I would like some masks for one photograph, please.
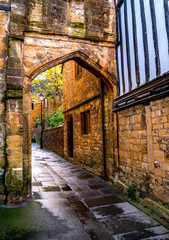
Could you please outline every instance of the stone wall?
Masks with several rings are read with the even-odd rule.
[[[68,1],[56,0],[52,1],[42,0],[29,0],[29,13],[27,18],[28,22],[27,27],[29,30],[33,31],[37,30],[41,32],[49,32],[53,34],[66,35],[70,37],[83,38],[87,39],[112,41],[114,40],[115,30],[115,26],[114,1],[100,0],[85,0],[75,1],[77,0]]]
[[[119,112],[117,117],[112,111],[112,101],[116,96],[116,77],[115,45],[116,41],[115,26],[114,1],[101,0],[69,1],[54,0],[50,1],[44,0],[4,0],[0,3],[11,6],[10,11],[0,10],[0,134],[0,203],[7,202],[6,204],[19,203],[31,196],[31,80],[44,71],[52,67],[73,59],[96,76],[87,73],[79,86],[80,80],[76,79],[74,86],[71,79],[66,91],[71,94],[72,102],[69,102],[68,93],[66,93],[66,109],[100,92],[99,84],[96,77],[102,77],[104,84],[104,100],[106,147],[107,163],[109,176],[112,176],[129,186],[135,184],[141,192],[142,197],[147,195],[168,203],[168,177],[169,173],[168,152],[168,144],[169,102],[168,97],[159,100],[153,101],[148,105],[138,105]],[[74,132],[80,137],[75,142],[75,149],[78,149],[78,143],[82,144],[77,157],[89,170],[102,175],[102,151],[101,132],[100,99],[97,98],[90,103],[85,104],[71,112],[65,114],[65,118],[72,113],[77,127]],[[80,112],[90,108],[92,115],[93,127],[91,136],[83,137],[79,134],[80,129],[79,120]],[[75,87],[73,96],[70,90],[71,85]],[[86,156],[83,161],[84,151]],[[92,153],[90,157],[88,151]]]
[[[135,185],[141,192],[141,197],[150,197],[154,199],[160,199],[164,203],[169,203],[169,183],[168,179],[169,173],[169,96],[160,100],[153,101],[146,105],[139,105],[123,110],[118,113],[119,123],[119,173],[117,174],[118,180],[124,183],[128,186]]]
[[[100,84],[99,79],[92,74],[88,71],[83,68],[81,73],[77,76],[76,77],[75,69],[76,65],[75,61],[70,61],[66,63],[65,63],[63,67],[63,105],[64,111],[65,111],[73,107],[87,99],[92,97],[100,93]]]
[[[40,144],[40,141],[39,140],[41,136],[41,126],[40,125],[36,125],[38,126],[34,128],[34,138],[36,142],[36,143]]]
[[[51,151],[52,151],[61,156],[64,157],[64,128],[63,126],[59,126],[57,127],[43,130],[43,147]],[[41,136],[41,127],[39,124],[34,130],[34,134],[36,142],[36,143],[40,144],[40,142],[39,140]]]
[[[107,96],[109,87],[113,88],[115,83],[117,85],[116,75],[115,52],[115,43],[116,39],[115,30],[115,25],[114,2],[105,0],[66,1],[28,0],[3,0],[2,3],[10,6],[10,11],[0,11],[0,25],[1,23],[0,38],[1,49],[0,56],[0,66],[1,70],[0,81],[1,86],[0,95],[0,155],[0,174],[1,178],[0,185],[0,202],[6,200],[8,204],[19,203],[31,196],[31,138],[32,134],[31,97],[31,82],[37,75],[50,68],[58,64],[66,62],[71,59],[76,61],[98,77],[101,76],[105,84],[105,107],[106,111],[105,118],[106,123],[105,126],[107,134],[106,137],[106,144],[110,146],[111,140],[109,138],[111,131],[108,132],[108,128],[112,123],[111,110],[112,98]],[[100,110],[100,102],[99,98],[95,100],[92,110],[98,119],[93,118],[92,121],[96,121],[101,125],[101,118],[97,114]],[[92,96],[92,90],[95,95],[94,85],[88,86],[90,89],[88,97]],[[99,144],[101,144],[101,135],[98,133]],[[101,128],[95,128],[95,132],[100,132]],[[108,150],[109,154],[109,159],[113,152]],[[84,80],[84,89],[87,87]],[[83,96],[83,90],[79,96]],[[77,102],[83,100],[79,98]],[[110,113],[106,112],[109,108]],[[94,145],[90,146],[94,149]]]
[[[59,126],[51,129],[44,130],[43,134],[44,140],[44,148],[48,149],[48,150],[52,151],[61,156],[64,157],[64,130],[63,126]]]
[[[57,100],[53,99],[47,99],[46,102],[45,107],[45,111],[47,115],[51,114],[55,111],[59,111],[58,110],[61,104]]]
[[[65,157],[69,160],[90,171],[98,175],[102,176],[104,175],[103,170],[103,146],[102,123],[101,98],[100,94],[101,90],[100,85],[100,79],[95,76],[88,71],[83,68],[81,73],[77,77],[76,72],[76,64],[74,61],[70,61],[65,63],[63,69],[63,108],[65,112],[64,115],[64,151]],[[104,86],[104,111],[105,115],[106,155],[106,159],[108,166],[107,172],[111,172],[111,168],[110,163],[113,159],[113,146],[111,146],[112,140],[110,139],[113,135],[112,110],[110,110],[112,106],[112,98],[113,98],[111,89]],[[90,111],[90,134],[83,134],[82,131],[81,113],[86,111]],[[70,115],[73,117],[73,158],[69,156],[68,135],[68,125]],[[90,99],[95,96],[95,98],[87,102],[84,101]],[[83,102],[84,102],[81,106],[77,106]],[[74,106],[77,108],[71,110]]]
[[[6,115],[5,111],[6,107],[5,105],[6,85],[6,77],[7,59],[7,55],[8,51],[7,47],[8,43],[8,32],[9,16],[10,18],[9,12],[6,12],[2,10],[0,10],[0,204],[4,202],[5,198],[5,188],[4,181],[6,166],[5,146],[6,132],[5,127],[6,129]]]
[[[33,102],[32,117],[32,132],[35,126],[36,117],[38,116],[41,117],[41,103],[37,101],[38,102]]]
[[[102,11],[101,7],[99,11],[104,13],[106,25],[104,23],[95,31],[92,30],[90,34],[87,22],[84,24],[84,19],[86,22],[86,17],[89,17],[87,12],[87,16],[85,10],[87,5],[90,7],[90,2],[72,1],[21,0],[1,1],[11,6],[10,12],[1,11],[4,18],[2,24],[9,32],[5,30],[8,38],[2,39],[3,55],[1,59],[5,59],[4,66],[2,67],[6,69],[7,66],[7,74],[4,72],[7,91],[3,90],[2,96],[4,94],[6,95],[6,134],[4,134],[4,130],[0,130],[6,138],[6,151],[4,156],[2,154],[2,166],[4,166],[4,161],[9,164],[6,164],[7,167],[5,168],[5,181],[3,173],[4,172],[2,168],[2,182],[6,182],[6,189],[2,187],[2,193],[6,192],[8,205],[14,203],[20,203],[24,198],[29,198],[31,196],[31,130],[32,117],[31,117],[31,81],[39,74],[52,67],[71,59],[81,62],[84,67],[96,72],[98,76],[103,76],[104,82],[108,82],[113,87],[113,84],[117,84],[116,77],[115,78],[116,66],[115,66],[115,24],[112,24],[114,22],[114,18],[109,16],[108,9],[110,4],[112,6],[111,12],[113,13],[114,10],[114,3],[110,3],[105,0],[104,9],[106,9],[106,12]],[[4,105],[0,105],[0,111],[3,113]],[[103,4],[102,0],[96,3],[101,6]],[[79,17],[84,15],[84,19],[79,20]],[[90,24],[90,29],[94,26],[94,20],[92,25]],[[95,36],[92,36],[92,31],[95,33]],[[17,144],[13,144],[17,138]],[[5,196],[2,194],[2,202]],[[56,11],[61,13],[56,15]],[[1,79],[4,81],[3,75]],[[9,23],[9,29],[7,29]],[[91,6],[93,9],[94,5]]]

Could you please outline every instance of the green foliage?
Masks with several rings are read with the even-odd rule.
[[[63,110],[59,110],[58,112],[55,111],[51,114],[47,115],[42,118],[43,121],[46,120],[48,124],[48,126],[53,127],[57,126],[61,124],[63,124]],[[36,126],[41,125],[41,118],[38,116],[37,115],[35,122],[35,127],[38,127]]]
[[[50,114],[47,116],[46,115],[47,122],[48,120],[48,125],[52,127],[54,127],[58,125],[63,124],[63,110],[61,110],[57,112],[55,111],[54,113]]]
[[[129,188],[128,186],[127,193],[128,198],[133,199],[131,200],[136,200],[135,192],[136,192],[135,186],[130,186]]]
[[[39,116],[36,116],[35,125],[36,128],[38,125],[41,125],[41,120]]]
[[[36,115],[35,126],[36,127],[39,125],[41,125],[41,117],[37,116]],[[44,115],[42,118],[42,121],[46,120],[45,119]]]
[[[52,98],[56,100],[61,104],[62,104],[63,87],[62,72],[62,65],[58,65],[58,66],[52,68],[44,72],[36,77],[32,82],[32,91],[36,93],[40,93],[41,92],[45,97],[49,99]]]

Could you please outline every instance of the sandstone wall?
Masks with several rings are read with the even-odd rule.
[[[97,11],[99,18],[102,16],[104,20],[97,25],[97,19],[93,14],[95,10],[95,1],[71,1],[21,0],[5,0],[0,2],[10,7],[5,11],[0,10],[0,42],[1,46],[0,55],[0,134],[0,201],[3,202],[5,198],[4,193],[8,196],[6,200],[8,204],[19,203],[31,196],[31,124],[32,120],[31,113],[31,80],[44,71],[58,64],[74,59],[81,62],[83,66],[102,76],[105,82],[109,82],[111,86],[117,83],[115,76],[116,67],[115,64],[115,38],[114,3],[104,0],[97,1]]]
[[[41,103],[39,102],[35,102],[33,103],[34,109],[32,111],[32,131],[34,129],[35,125],[36,117],[39,116],[40,118],[41,114]]]
[[[103,176],[103,149],[102,126],[102,118],[100,89],[100,80],[95,76],[86,70],[82,68],[82,73],[78,76],[76,76],[76,64],[74,61],[70,61],[65,63],[63,69],[63,107],[64,111],[68,110],[89,99],[95,96],[97,96],[96,98],[75,108],[75,109],[69,111],[64,114],[64,149],[65,157],[71,161],[81,166],[98,175]],[[108,166],[107,172],[112,172],[112,167],[110,163],[113,159],[113,146],[111,145],[113,140],[113,125],[112,110],[110,110],[112,106],[112,98],[113,98],[111,89],[110,89],[105,86],[104,89],[104,107],[105,119],[106,151],[106,159]],[[73,159],[70,158],[68,152],[68,124],[69,116],[73,116]],[[82,134],[81,117],[81,113],[86,111],[90,111],[90,133],[85,135]]]
[[[40,144],[39,138],[40,140],[41,136],[41,126],[40,125],[36,125],[38,126],[34,128],[34,138],[36,142],[36,143]]]
[[[148,196],[155,199],[159,199],[165,203],[169,203],[169,183],[168,179],[169,173],[169,97],[167,97],[162,99],[150,102],[150,104],[144,105],[139,105],[123,110],[118,113],[119,123],[119,168],[118,179],[129,186],[134,185],[141,191],[141,196],[144,197]]]
[[[29,13],[27,19],[28,20],[27,29],[32,31],[49,32],[54,34],[65,35],[72,37],[89,39],[98,40],[114,41],[115,29],[114,1],[102,0],[79,0],[81,1],[73,0],[69,1],[63,0],[56,0],[52,1],[42,0],[29,0]]]
[[[50,129],[44,130],[43,134],[44,140],[44,148],[45,148],[52,151],[61,156],[64,157],[64,130],[63,126],[59,126],[52,129]]]
[[[57,101],[53,99],[49,99],[48,101],[47,99],[47,103],[45,107],[45,111],[47,115],[51,114],[55,111],[59,111],[58,110],[60,106],[60,102]]]
[[[83,68],[82,73],[78,76],[76,78],[76,70],[75,72],[76,65],[75,61],[70,61],[66,63],[65,63],[63,67],[63,105],[64,111],[68,110],[68,109],[73,107],[87,99],[92,97],[100,93],[100,83],[98,78],[97,78],[92,74],[88,71]]]
[[[2,10],[0,10],[0,203],[3,203],[5,199],[5,188],[4,181],[6,166],[5,146],[6,134],[6,116],[5,112],[6,106],[5,107],[6,87],[6,77],[7,71],[6,73],[7,61],[7,57],[8,51],[7,47],[8,43],[8,34],[9,16],[10,18],[9,12],[6,12]]]

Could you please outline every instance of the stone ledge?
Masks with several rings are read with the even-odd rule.
[[[43,130],[43,132],[49,131],[55,129],[62,128],[63,126],[63,124],[62,124],[60,125],[59,125],[55,127],[49,127]]]
[[[137,201],[131,200],[127,198],[128,201],[132,204],[139,209],[143,211],[150,216],[165,226],[169,228],[169,209],[165,207],[165,206],[149,198],[143,198],[145,199],[140,198],[140,192],[138,191],[136,191],[136,197]],[[116,179],[112,177],[108,177],[108,181],[110,181],[114,186],[118,188],[126,195],[126,191],[128,187],[127,185]]]
[[[165,219],[166,219],[166,220],[169,224],[169,209],[168,209],[163,205],[154,201],[153,200],[149,198],[145,198],[143,201],[143,205],[154,211],[156,214]]]

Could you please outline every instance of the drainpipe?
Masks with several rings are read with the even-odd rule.
[[[119,160],[120,162],[119,157],[119,122],[118,111],[116,114],[117,128],[117,147],[118,155],[117,168],[119,168]]]
[[[100,77],[100,81],[101,95],[101,106],[102,122],[102,132],[103,148],[103,155],[104,171],[104,179],[107,180],[108,178],[107,171],[106,156],[106,152],[105,137],[105,128],[104,124],[105,126],[104,117],[104,83]]]

